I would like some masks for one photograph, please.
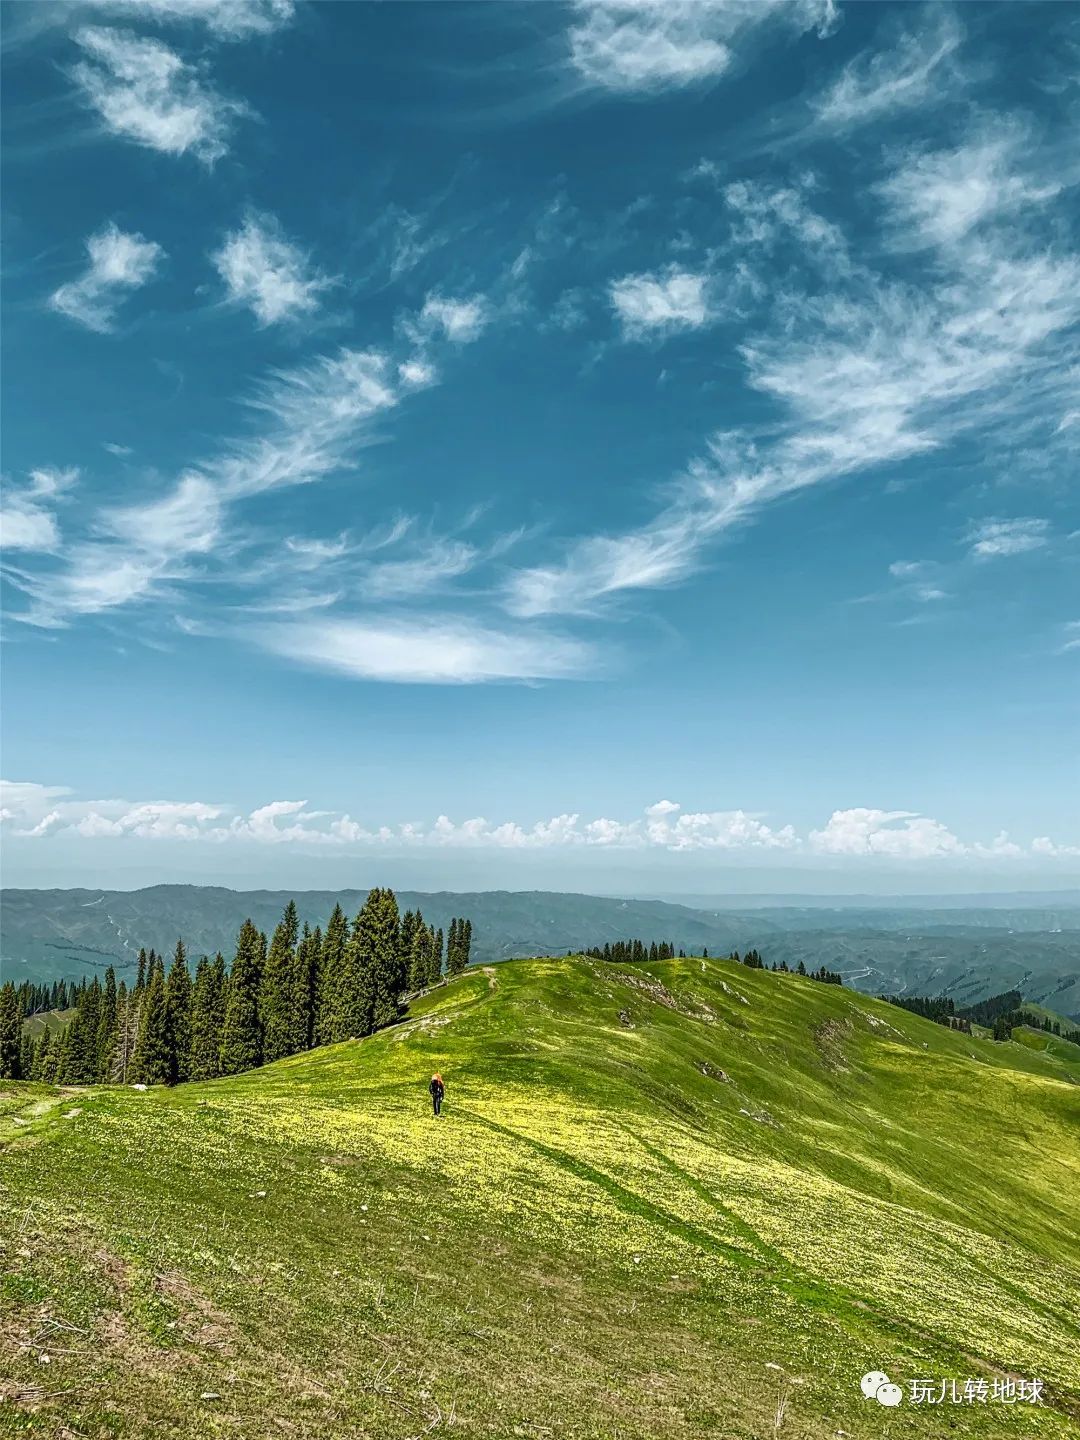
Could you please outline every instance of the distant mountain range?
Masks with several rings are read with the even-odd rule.
[[[670,902],[538,891],[467,893],[397,892],[402,909],[420,908],[428,921],[446,930],[453,915],[466,915],[473,921],[473,958],[485,962],[523,956],[565,953],[620,938],[672,941],[676,948],[722,954],[755,946],[767,961],[840,970],[848,984],[872,993],[946,993],[965,1004],[1011,988],[1072,1018],[1080,1018],[1080,893],[1010,897],[1013,905],[962,905],[942,896],[932,907],[880,902],[848,907],[810,903],[768,906],[760,896],[739,908],[699,908]],[[192,958],[220,950],[230,955],[241,923],[248,916],[265,931],[273,928],[291,895],[285,891],[238,892],[220,887],[161,885],[133,891],[8,889],[0,892],[0,972],[5,980],[74,978],[114,964],[119,977],[132,976],[140,946],[170,952],[181,935]],[[338,901],[351,916],[361,907],[366,890],[300,892],[295,895],[302,921],[322,925]]]

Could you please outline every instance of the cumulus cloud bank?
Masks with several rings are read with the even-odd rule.
[[[624,819],[565,813],[527,824],[478,816],[458,821],[441,814],[432,822],[407,821],[390,824],[356,820],[348,813],[314,808],[305,800],[273,800],[246,813],[225,802],[82,800],[65,788],[26,782],[0,782],[0,818],[11,834],[36,840],[65,833],[87,840],[125,839],[389,849],[446,848],[531,850],[573,847],[687,853],[785,852],[819,858],[862,857],[889,862],[1071,858],[1080,854],[1080,845],[1061,844],[1039,836],[1023,847],[1001,832],[988,843],[962,840],[940,821],[913,812],[861,807],[834,811],[824,826],[801,837],[792,825],[772,826],[759,815],[740,809],[691,811],[666,798],[647,806],[640,816]]]

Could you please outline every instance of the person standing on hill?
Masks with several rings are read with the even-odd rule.
[[[434,1114],[437,1118],[440,1114],[445,1088],[441,1075],[437,1071],[432,1077],[428,1087],[432,1098]]]

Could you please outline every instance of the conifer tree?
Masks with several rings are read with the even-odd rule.
[[[14,983],[9,982],[0,987],[0,1079],[19,1079],[21,1020]]]
[[[297,925],[297,910],[291,900],[273,934],[260,988],[259,1009],[262,1032],[263,1063],[268,1063],[293,1053],[293,1024],[292,1009]]]
[[[244,923],[239,934],[229,982],[222,1034],[219,1069],[222,1075],[236,1074],[261,1064],[262,1049],[259,1016],[259,994],[265,939],[248,918]]]
[[[19,1060],[19,1077],[28,1081],[31,1077],[36,1053],[36,1046],[34,1038],[30,1031],[23,1031],[21,1036]]]
[[[308,955],[307,978],[308,985],[307,1004],[307,1034],[305,1042],[305,1048],[313,1047],[321,1043],[318,1037],[318,1028],[320,999],[323,988],[323,937],[321,927],[316,926],[308,938]]]
[[[96,975],[92,983],[80,991],[75,1015],[66,1030],[61,1074],[57,1077],[63,1084],[89,1084],[97,1081],[97,1046],[101,1004],[101,987]]]
[[[100,1081],[108,1081],[110,1077],[111,1061],[116,1044],[118,1017],[117,1005],[118,995],[114,968],[110,965],[106,971],[106,977],[101,1000],[95,1048],[95,1078]]]
[[[165,987],[166,1033],[169,1056],[169,1084],[180,1083],[187,1080],[190,1074],[192,985],[183,941],[178,939]]]
[[[428,987],[430,981],[431,959],[434,943],[433,935],[422,922],[413,927],[410,951],[409,991],[418,992]]]
[[[55,1068],[55,1064],[52,1054],[52,1030],[46,1026],[36,1048],[33,1065],[29,1078],[37,1082],[48,1083],[52,1080]]]
[[[438,985],[442,977],[443,967],[443,931],[430,926],[429,931],[430,938],[429,953],[429,968],[428,986]]]
[[[462,923],[460,933],[460,943],[463,954],[463,969],[467,967],[470,962],[471,954],[471,947],[472,929],[471,920],[466,918]]]
[[[316,998],[315,1036],[317,1044],[328,1044],[346,1038],[335,1029],[335,1014],[340,1009],[339,992],[344,980],[345,951],[348,938],[348,924],[340,904],[335,904],[322,944],[318,992]]]
[[[407,978],[400,950],[399,933],[399,915],[396,898],[392,890],[384,889],[377,891],[378,898],[372,909],[369,924],[372,982],[372,1029],[378,1029],[396,1019],[401,996],[406,988]]]
[[[293,953],[289,977],[288,1038],[290,1055],[307,1049],[311,1042],[312,1015],[313,937],[305,922],[302,938]]]
[[[152,961],[148,966],[147,979],[140,1009],[140,1023],[131,1068],[133,1082],[147,1084],[165,1084],[170,1082],[172,1073],[172,1059],[169,1035],[165,988],[162,966]]]
[[[193,1081],[216,1078],[220,1072],[220,1056],[224,1011],[224,959],[219,953],[212,962],[204,955],[198,961],[192,995],[191,1026],[190,1077]]]
[[[125,982],[121,982],[117,995],[117,1035],[108,1076],[109,1080],[115,1083],[127,1084],[131,1079],[131,1068],[140,1028],[142,992],[134,990],[128,993]]]
[[[371,891],[361,910],[354,919],[346,945],[341,970],[341,976],[334,1001],[332,1037],[335,1042],[354,1037],[361,1037],[371,1032],[374,994],[373,984],[372,931],[369,907],[373,907],[372,896],[379,892]]]
[[[146,981],[146,977],[147,957],[145,948],[140,948],[138,957],[137,976],[134,990],[136,994],[141,994],[145,987]]]
[[[418,927],[423,924],[422,914],[409,910],[402,915],[399,933],[399,943],[407,978],[407,988],[411,988],[413,945],[413,940]]]

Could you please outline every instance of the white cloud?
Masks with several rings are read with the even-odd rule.
[[[609,292],[611,303],[621,323],[624,336],[631,339],[641,339],[682,329],[696,329],[706,324],[710,317],[707,276],[673,268],[662,274],[641,274],[624,276],[610,285]]]
[[[748,384],[777,401],[780,416],[760,443],[737,434],[718,434],[670,487],[671,499],[646,524],[620,533],[571,539],[561,560],[536,565],[508,577],[504,601],[512,614],[592,613],[600,600],[621,591],[669,585],[696,571],[715,537],[750,518],[765,505],[803,489],[935,450],[977,426],[986,442],[1062,409],[1075,377],[1075,330],[1080,318],[1080,257],[1048,247],[1032,212],[1020,227],[1005,213],[960,245],[947,238],[936,244],[929,273],[910,281],[887,280],[863,264],[834,265],[828,286],[812,277],[804,288],[772,288],[772,316],[742,347]],[[977,137],[971,150],[976,162],[983,145]],[[1037,190],[1045,201],[1054,198],[1046,187]]]
[[[909,154],[894,174],[879,187],[895,215],[898,244],[951,245],[961,241],[983,223],[1042,204],[1060,193],[1063,181],[1057,177],[1037,177],[1024,171],[1024,162],[1033,147],[1025,128],[1008,122],[989,127],[956,149]]]
[[[400,849],[427,848],[512,849],[598,848],[665,851],[669,853],[789,851],[834,859],[868,858],[883,864],[968,859],[1006,864],[1033,859],[1069,859],[1080,853],[1080,847],[1038,837],[1025,849],[1003,831],[987,844],[961,842],[943,824],[909,812],[860,809],[834,812],[826,826],[803,841],[790,825],[771,827],[759,816],[742,810],[685,811],[674,801],[658,801],[630,820],[602,817],[587,820],[575,811],[528,823],[477,816],[456,822],[443,813],[432,822],[362,823],[344,812],[312,808],[306,800],[273,800],[245,813],[228,804],[186,801],[81,800],[62,787],[0,782],[0,817],[13,834],[27,840],[43,840],[66,832],[86,840],[201,840],[207,843]]]
[[[621,535],[587,537],[572,545],[560,563],[515,571],[508,580],[504,600],[509,612],[525,619],[550,614],[596,614],[601,603],[629,590],[663,588],[682,580],[700,564],[701,535],[693,512],[674,509],[659,516],[650,526]]]
[[[448,298],[434,293],[427,297],[419,317],[419,327],[422,335],[440,334],[453,343],[467,343],[477,339],[491,319],[490,308],[484,297],[477,295],[463,299]]]
[[[398,375],[403,384],[416,388],[427,387],[435,381],[436,373],[433,366],[422,360],[413,358],[400,363],[398,367]]]
[[[219,534],[222,514],[221,498],[211,483],[198,473],[181,476],[174,491],[157,500],[105,511],[100,522],[102,529],[144,555],[159,553],[164,557],[206,554],[212,550]]]
[[[173,156],[190,152],[209,165],[224,154],[231,122],[245,107],[218,94],[203,82],[196,70],[162,42],[121,30],[87,26],[76,33],[75,39],[87,57],[73,68],[74,77],[110,133]]]
[[[439,590],[449,581],[468,573],[478,561],[479,553],[473,545],[441,536],[420,545],[416,552],[405,559],[383,561],[369,567],[361,579],[361,587],[366,597],[379,600],[401,600]]]
[[[771,249],[786,235],[808,252],[827,258],[832,266],[848,267],[847,243],[840,228],[816,212],[809,203],[810,181],[797,185],[777,186],[755,181],[738,181],[726,186],[723,191],[724,200],[733,217],[732,238],[738,244],[751,247],[757,256],[764,249]]]
[[[884,856],[897,859],[918,860],[964,855],[968,848],[945,826],[936,820],[908,811],[887,811],[865,807],[834,811],[824,828],[810,833],[809,842],[812,849],[820,854],[857,856],[861,855]]]
[[[94,524],[94,537],[76,545],[64,556],[64,571],[12,577],[31,598],[29,611],[11,616],[39,626],[64,626],[73,615],[97,613],[151,597],[165,583],[187,577],[191,557],[208,555],[221,535],[226,511],[231,504],[268,491],[317,481],[340,465],[375,416],[397,404],[399,396],[387,376],[391,368],[384,354],[343,349],[272,377],[250,402],[253,412],[270,417],[268,427],[253,439],[230,442],[217,456],[183,474],[171,491],[127,507],[102,510]]]
[[[301,663],[359,679],[405,683],[467,684],[497,681],[566,678],[596,671],[596,658],[592,648],[574,639],[533,630],[501,631],[476,623],[443,616],[408,619],[376,616],[357,618],[327,616],[253,628],[248,637],[272,652]]]
[[[840,77],[815,107],[820,123],[840,128],[866,124],[893,110],[925,105],[930,101],[947,96],[955,81],[949,63],[963,36],[951,12],[927,10],[921,13],[932,23],[918,30],[905,32],[881,50],[855,57],[844,69]]]
[[[620,93],[651,92],[714,81],[732,66],[739,40],[767,22],[776,21],[798,33],[815,27],[823,35],[833,27],[837,11],[830,0],[717,0],[576,0],[577,21],[567,32],[570,64],[587,83]]]
[[[283,236],[277,221],[270,215],[253,213],[248,215],[240,229],[228,235],[222,247],[211,258],[225,284],[229,302],[250,307],[262,327],[311,312],[318,308],[320,293],[335,282],[310,269],[309,257]]]
[[[60,545],[60,530],[52,507],[59,497],[74,484],[78,477],[77,469],[59,470],[42,469],[31,472],[28,485],[14,491],[5,481],[0,499],[0,551],[20,550],[43,552],[55,551]]]
[[[1025,553],[1045,547],[1049,541],[1049,523],[1045,519],[1037,518],[996,519],[989,518],[972,524],[969,530],[967,538],[973,556],[979,558],[1001,558]]]
[[[288,24],[295,12],[294,0],[88,0],[93,7],[110,14],[164,23],[179,22],[198,22],[204,24],[210,33],[222,40],[241,40],[271,33]]]
[[[52,308],[92,330],[103,333],[111,329],[115,310],[124,294],[142,286],[152,278],[164,253],[160,246],[138,234],[122,232],[113,222],[86,240],[89,268],[79,279],[59,287],[50,298]]]

